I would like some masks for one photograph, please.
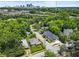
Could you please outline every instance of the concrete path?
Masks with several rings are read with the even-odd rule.
[[[25,54],[21,57],[27,57],[32,55],[31,52],[31,50],[30,49],[26,49],[25,52]]]

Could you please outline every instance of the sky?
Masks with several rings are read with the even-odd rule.
[[[0,7],[9,6],[24,5],[29,4],[31,3],[36,6],[40,6],[51,7],[79,7],[79,1],[56,1],[58,2],[54,1],[0,1]]]

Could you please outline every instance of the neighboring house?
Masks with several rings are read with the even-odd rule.
[[[5,9],[2,11],[7,12],[8,12],[8,9]]]
[[[62,43],[58,40],[57,40],[51,44],[53,46],[49,49],[51,49],[51,51],[55,52],[53,53],[58,53],[60,50],[60,46],[62,46],[64,44]]]
[[[59,37],[54,34],[53,33],[49,31],[46,31],[42,34],[44,35],[49,39],[53,41],[58,40],[59,40]]]
[[[75,43],[74,45],[75,41],[70,41],[70,42],[65,44],[67,51],[69,49],[73,49],[75,45]]]
[[[23,46],[26,48],[29,48],[29,46],[26,40],[27,39],[22,39],[21,41]]]
[[[49,45],[48,49],[51,49],[49,50],[55,53],[59,53],[57,52],[60,51],[60,47],[58,46],[54,46],[50,47]]]
[[[73,30],[71,29],[64,29],[64,35],[67,36],[73,32]]]
[[[30,38],[30,44],[33,45],[37,45],[42,43],[36,38],[32,38],[31,40]]]
[[[0,13],[4,14],[8,13],[8,10],[6,9],[0,9]]]
[[[22,10],[18,12],[25,13],[29,13],[29,10]]]
[[[24,13],[29,13],[29,10],[20,10],[20,11],[12,9],[11,10],[5,9],[0,9],[0,13],[5,14],[11,14],[11,15]]]

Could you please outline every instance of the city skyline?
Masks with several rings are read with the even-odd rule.
[[[79,1],[0,1],[0,7],[11,6],[11,7],[16,6],[25,5],[26,6],[28,4],[33,4],[35,6],[39,6],[43,7],[41,6],[50,7],[79,7]]]

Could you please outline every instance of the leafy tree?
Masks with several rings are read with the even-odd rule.
[[[63,11],[61,11],[57,14],[60,14],[58,15],[59,19],[64,20],[69,20],[69,13],[65,11],[61,10]]]
[[[37,12],[34,10],[32,10],[28,13],[35,14]]]
[[[63,27],[66,28],[68,28],[73,29],[77,27],[77,25],[75,21],[73,20],[69,20],[65,22]]]
[[[45,53],[45,57],[56,57],[56,54],[53,52],[47,50]]]
[[[69,41],[69,39],[66,35],[65,37],[64,35],[61,31],[59,34],[58,32],[59,40],[63,43],[65,43]]]
[[[74,50],[70,51],[72,52],[72,55],[71,56],[75,57],[79,57],[79,41],[76,41],[75,43]]]
[[[4,54],[3,55],[5,54],[7,56],[20,56],[24,54],[24,47],[22,47],[20,41],[22,38],[23,36],[24,38],[23,34],[24,36],[23,31],[24,33],[26,29],[24,28],[26,27],[25,24],[21,23],[19,23],[15,20],[5,21],[6,20],[1,20],[0,23],[0,30],[1,28],[0,33],[1,33],[0,36],[0,52]]]
[[[52,26],[50,30],[56,34],[58,34],[60,32],[60,28],[57,26]]]
[[[75,41],[79,40],[79,31],[77,31],[75,32],[70,35],[70,39]]]

